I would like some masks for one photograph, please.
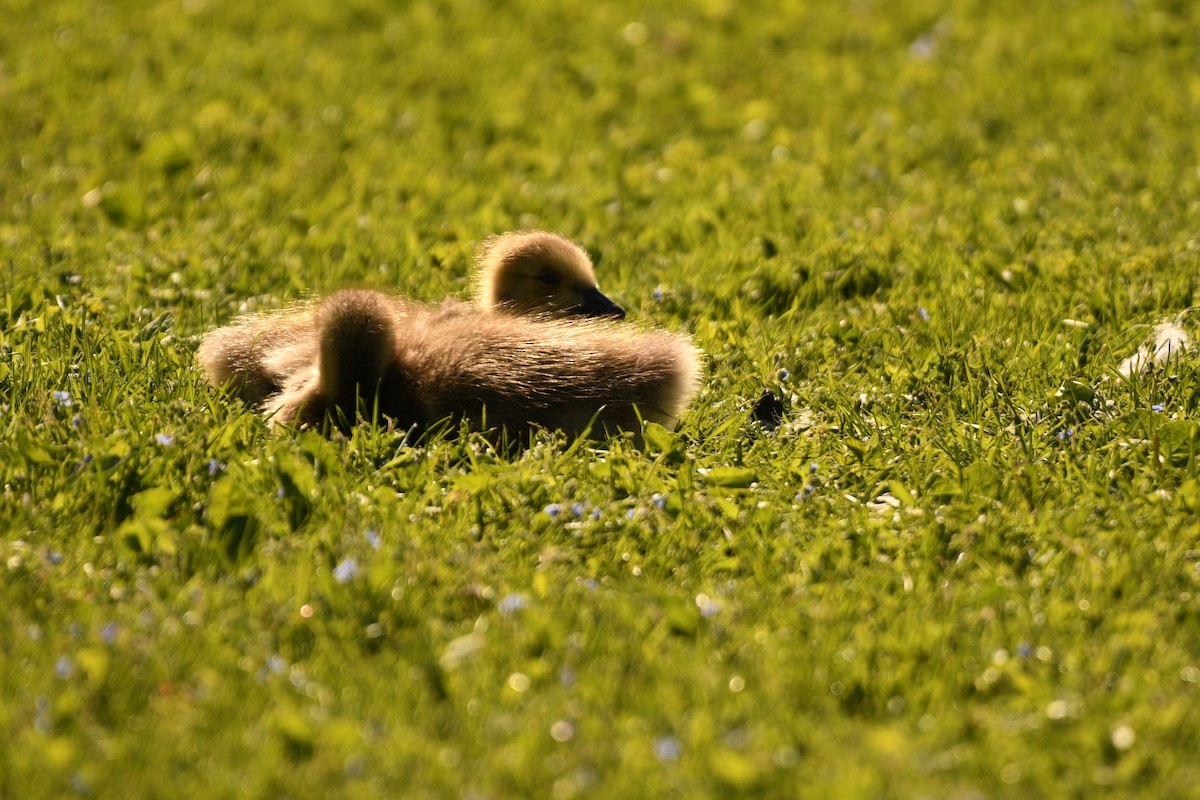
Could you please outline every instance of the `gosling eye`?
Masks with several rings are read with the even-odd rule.
[[[558,286],[560,282],[560,276],[556,273],[549,270],[538,275],[536,278],[543,286],[550,287],[554,287]]]

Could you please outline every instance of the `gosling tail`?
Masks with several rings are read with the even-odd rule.
[[[314,356],[311,309],[303,306],[291,311],[244,318],[232,325],[214,330],[205,335],[197,354],[198,361],[213,387],[231,383],[240,397],[251,405],[257,405],[282,389],[288,378],[302,365],[311,362]]]

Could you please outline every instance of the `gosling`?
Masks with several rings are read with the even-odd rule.
[[[387,417],[400,429],[425,429],[445,420],[464,421],[477,430],[500,429],[520,437],[535,428],[561,430],[573,438],[587,431],[639,430],[642,419],[673,429],[698,388],[700,356],[687,338],[664,332],[638,333],[608,320],[560,319],[497,314],[478,309],[443,313],[438,307],[420,305],[371,290],[342,290],[331,295],[316,307],[317,353],[309,368],[294,374],[279,393],[267,398],[262,407],[274,425],[322,426],[327,419],[344,428],[359,420]]]
[[[482,243],[476,253],[474,306],[447,298],[441,306],[445,314],[468,313],[475,319],[477,310],[515,315],[585,316],[624,319],[625,311],[600,292],[591,260],[581,247],[560,235],[543,231],[520,231],[491,236]],[[199,361],[214,386],[236,381],[241,399],[255,406],[283,390],[291,377],[313,363],[317,353],[315,312],[313,304],[303,304],[292,309],[271,314],[244,317],[232,325],[217,329],[205,336],[198,353]]]

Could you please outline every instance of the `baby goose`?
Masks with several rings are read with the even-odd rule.
[[[478,304],[485,309],[506,311],[516,314],[542,312],[623,319],[626,312],[600,292],[591,260],[583,249],[563,236],[543,231],[508,232],[485,240],[477,251]]]
[[[625,312],[599,291],[590,259],[580,247],[560,235],[542,231],[509,232],[484,240],[477,253],[475,302],[479,309],[517,314],[561,314],[624,318]],[[314,362],[317,354],[315,308],[309,303],[284,312],[244,318],[235,324],[207,333],[197,355],[213,386],[236,381],[239,395],[246,402],[257,406],[269,396],[281,392],[289,377]],[[444,314],[471,313],[474,309],[469,305],[449,299],[443,303]]]
[[[700,369],[698,353],[685,338],[667,333],[637,333],[607,321],[532,318],[460,309],[451,314],[369,290],[342,290],[328,297],[316,308],[317,352],[311,367],[293,375],[282,391],[262,404],[274,423],[319,425],[330,415],[352,425],[361,413],[369,418],[374,411],[393,420],[402,428],[424,428],[446,419],[466,419],[475,429],[500,428],[520,436],[534,427],[562,430],[573,437],[584,432],[593,420],[601,431],[638,430],[640,418],[673,428],[697,389]]]

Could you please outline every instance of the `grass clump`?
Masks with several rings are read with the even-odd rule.
[[[0,526],[3,536],[0,795],[409,796],[1193,796],[1199,745],[1200,379],[1192,352],[1129,376],[1118,371],[1166,319],[1195,334],[1199,174],[1193,126],[1196,11],[1182,3],[887,5],[672,3],[651,12],[621,4],[311,2],[262,7],[201,0],[155,4],[11,3],[0,37]],[[594,254],[604,288],[636,318],[690,332],[708,355],[706,386],[679,430],[588,445],[545,435],[511,455],[470,434],[409,443],[381,428],[327,441],[312,433],[272,434],[250,410],[204,384],[192,363],[198,335],[236,315],[348,284],[391,287],[428,300],[465,294],[474,244],[487,234],[521,227],[552,227],[577,238]],[[782,400],[781,425],[765,432],[751,414],[765,388]]]

